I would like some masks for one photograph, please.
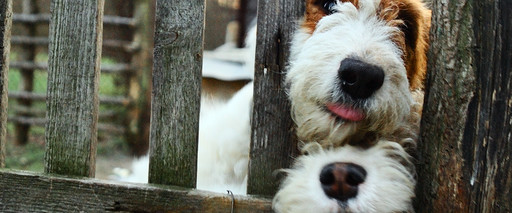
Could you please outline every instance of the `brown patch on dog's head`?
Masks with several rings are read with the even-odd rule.
[[[381,20],[388,22],[390,26],[398,27],[401,31],[392,38],[398,47],[402,49],[403,53],[403,57],[411,90],[423,89],[423,82],[425,78],[428,46],[430,23],[430,12],[423,4],[420,0],[381,0],[377,14]],[[306,16],[304,21],[302,27],[313,33],[319,20],[330,13],[328,10],[328,5],[337,1],[333,0],[306,0]],[[342,0],[339,2],[349,2],[359,9],[359,0]]]
[[[423,89],[423,81],[425,77],[427,59],[426,54],[428,50],[428,46],[430,23],[430,11],[424,7],[423,3],[417,0],[382,0],[379,6],[378,15],[381,19],[387,22],[392,26],[399,27],[401,31],[393,39],[397,45],[403,52],[403,57],[411,90],[419,89]]]
[[[311,33],[315,30],[317,24],[320,19],[327,15],[329,15],[329,11],[325,8],[331,3],[336,2],[336,0],[306,0],[306,15],[305,20],[303,24],[303,27],[309,30],[310,34]],[[357,9],[359,5],[359,0],[340,0],[340,2],[351,2]]]

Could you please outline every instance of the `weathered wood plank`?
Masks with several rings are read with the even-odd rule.
[[[202,52],[204,9],[204,1],[174,1],[158,0],[156,6],[156,20],[153,79],[152,108],[150,138],[150,160],[149,183],[168,184],[186,187],[195,187],[196,177],[198,126],[199,117]]]
[[[232,197],[227,194],[218,194],[174,187],[139,184],[126,184],[89,179],[74,179],[31,173],[0,170],[0,187],[2,191],[0,195],[0,212],[108,212],[112,211],[135,212],[231,212]],[[252,196],[234,196],[234,212],[242,213],[247,212],[271,212],[271,200]]]
[[[464,181],[469,184],[468,189],[469,200],[465,202],[469,208],[469,212],[512,212],[512,60],[512,12],[512,1],[505,0],[497,1],[474,1],[473,14],[474,20],[473,31],[475,35],[475,42],[478,48],[474,48],[474,65],[477,85],[474,91],[475,95],[469,105],[465,132],[462,142],[464,160],[463,175],[469,178]]]
[[[418,193],[416,205],[418,212],[512,212],[512,62],[512,43],[510,39],[512,35],[512,2],[507,0],[489,1],[444,1],[433,1],[433,23],[431,35],[431,49],[429,53],[429,71],[421,131],[422,140],[418,148],[420,154]]]
[[[97,135],[98,105],[98,89],[102,36],[102,21],[104,0],[97,0],[93,1],[85,0],[70,1],[66,0],[53,0],[50,7],[52,18],[50,24],[50,38],[47,101],[47,109],[46,140],[45,171],[49,173],[84,176],[94,176]]]
[[[12,19],[12,0],[0,0],[0,168],[4,168],[5,158],[5,150],[7,123],[7,103],[8,99],[7,95],[8,73],[9,61],[10,43],[10,39]]]
[[[297,152],[295,134],[293,130],[293,122],[290,117],[290,105],[285,91],[284,78],[285,69],[289,55],[289,47],[293,33],[296,28],[296,22],[304,13],[304,0],[260,0],[258,8],[258,25],[255,73],[254,106],[252,123],[253,127],[248,185],[248,193],[255,194],[273,195],[277,190],[280,180],[273,175],[277,169],[286,168],[291,164],[293,155]]]

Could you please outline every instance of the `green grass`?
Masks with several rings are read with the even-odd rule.
[[[30,128],[30,135],[28,144],[24,146],[18,146],[14,145],[14,125],[9,123],[7,128],[8,136],[8,141],[6,147],[6,168],[42,172],[44,168],[43,162],[44,156],[44,127],[34,126]],[[124,78],[117,75],[109,74],[100,74],[99,89],[100,95],[119,96],[125,94],[124,83]],[[100,134],[102,140],[98,144],[97,151],[99,156],[108,156],[114,150],[124,153],[128,153],[128,145],[121,136],[112,136],[109,134]],[[34,78],[33,91],[36,93],[46,93],[48,75],[46,71],[36,70],[34,73]],[[8,75],[8,91],[19,91],[21,88],[21,83],[22,77],[20,71],[15,69],[10,69]],[[101,105],[99,111],[108,110],[115,110],[120,112],[124,111],[124,107],[114,106],[105,106]],[[43,102],[34,102],[32,108],[39,110],[45,110],[47,105]],[[47,54],[39,54],[35,57],[37,62],[45,62],[49,59]],[[8,108],[10,117],[14,112],[10,109],[14,109],[17,105],[16,100],[9,100],[9,104]],[[101,64],[113,64],[117,61],[107,58],[103,58]],[[17,56],[16,52],[12,52],[10,56],[11,61],[17,60]]]
[[[31,171],[38,172],[43,172],[44,168],[43,161],[45,152],[44,151],[44,145],[42,144],[31,141],[27,145],[23,146],[17,146],[12,143],[6,143],[6,158],[5,160],[6,168]],[[13,125],[8,123],[9,129],[13,129]],[[42,137],[41,135],[36,137]]]

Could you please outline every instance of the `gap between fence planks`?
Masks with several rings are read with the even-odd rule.
[[[150,158],[149,179],[150,183],[175,185],[184,187],[195,188],[196,181],[199,117],[201,86],[201,77],[204,17],[204,1],[175,1],[157,0],[156,6],[154,63],[151,124],[150,137]]]
[[[8,211],[19,212],[107,212],[111,211],[128,212],[226,212],[231,212],[232,197],[225,194],[219,194],[168,186],[140,184],[119,183],[90,179],[75,179],[25,172],[19,172],[4,170],[0,172],[0,187],[2,191],[0,195],[0,212]],[[244,213],[249,212],[272,212],[270,199],[247,196],[234,196],[234,212]]]
[[[254,106],[252,124],[253,129],[251,147],[248,186],[248,194],[255,194],[274,195],[281,180],[275,176],[277,170],[289,167],[297,150],[295,133],[293,129],[294,124],[290,117],[290,105],[283,85],[285,70],[287,63],[292,35],[296,28],[296,23],[304,13],[304,0],[287,0],[273,1],[269,0],[260,0],[258,10],[258,30],[256,56],[254,99]]]
[[[5,163],[5,146],[6,140],[7,118],[7,103],[8,99],[7,95],[8,91],[7,83],[8,77],[9,58],[10,46],[10,39],[12,19],[12,0],[0,0],[0,168],[3,168]]]
[[[66,175],[86,176],[93,177],[95,172],[95,161],[97,137],[98,103],[98,85],[100,64],[102,36],[102,21],[104,0],[78,0],[74,1],[60,0],[53,0],[50,7],[52,18],[50,25],[50,38],[47,101],[47,121],[45,134],[46,140],[45,172]]]

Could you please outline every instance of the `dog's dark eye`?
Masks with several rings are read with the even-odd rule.
[[[327,14],[328,15],[332,14],[336,12],[338,12],[333,8],[336,6],[337,2],[336,0],[328,0],[323,3],[323,8]]]

